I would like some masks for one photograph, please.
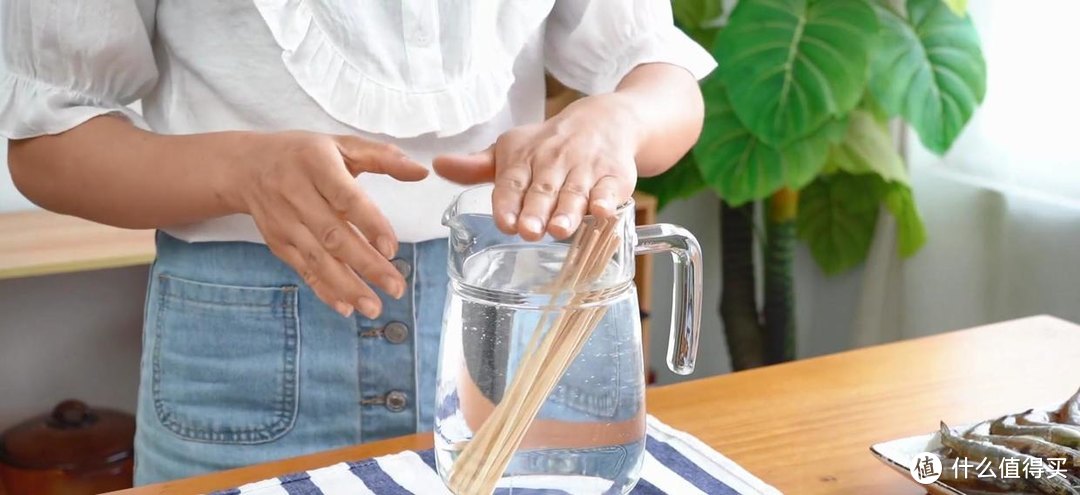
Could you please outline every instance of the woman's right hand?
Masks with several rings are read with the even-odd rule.
[[[354,309],[369,318],[376,318],[381,312],[381,302],[368,283],[399,299],[405,291],[405,279],[389,261],[397,251],[397,239],[389,222],[354,180],[361,172],[385,174],[402,181],[418,181],[427,176],[429,170],[410,159],[397,147],[352,136],[341,136],[292,131],[278,133],[250,134],[232,178],[231,197],[225,200],[234,204],[235,209],[251,215],[270,250],[299,273],[318,297],[344,316],[350,316]]]

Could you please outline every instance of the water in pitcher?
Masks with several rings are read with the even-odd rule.
[[[498,486],[505,488],[554,489],[570,493],[618,494],[628,492],[638,480],[645,444],[644,375],[637,297],[632,280],[617,280],[620,271],[613,265],[576,299],[584,305],[605,307],[602,320],[541,408]],[[453,280],[445,316],[437,395],[436,452],[440,473],[447,480],[455,459],[507,390],[535,332],[546,332],[554,318],[543,318],[544,313],[566,309],[575,294],[564,294],[553,300],[549,291],[567,254],[567,244],[549,243],[493,246],[466,259],[459,277]]]

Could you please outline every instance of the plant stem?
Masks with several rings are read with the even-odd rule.
[[[766,224],[766,242],[764,246],[765,277],[764,284],[764,314],[766,358],[768,363],[773,364],[793,360],[796,355],[796,328],[794,315],[795,299],[793,277],[793,265],[798,199],[798,192],[790,189],[781,189],[770,198]]]
[[[754,202],[734,208],[721,200],[721,248],[723,281],[720,314],[723,322],[733,369],[737,371],[762,366],[765,362],[764,349],[755,293],[756,283],[753,256]]]

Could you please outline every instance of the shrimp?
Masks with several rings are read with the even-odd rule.
[[[964,435],[971,440],[999,445],[1032,456],[1047,459],[1066,459],[1066,466],[1071,474],[1080,475],[1080,451],[1053,443],[1040,438],[1025,436],[1011,436],[969,434]]]
[[[1080,390],[1078,392],[1067,401],[1066,401],[1058,412],[1058,422],[1066,424],[1080,426]]]
[[[1030,411],[1021,415],[1005,416],[994,421],[991,425],[990,430],[991,434],[1013,436],[1020,435],[1037,437],[1063,446],[1076,449],[1080,447],[1080,429],[1073,427],[1041,421],[1039,415],[1023,418],[1032,412]]]
[[[1039,411],[1032,409],[1016,416],[1016,420],[1018,425],[1037,426],[1048,427],[1053,426],[1073,430],[1080,434],[1080,426],[1060,423],[1058,420],[1059,413],[1055,412]]]
[[[1031,464],[1037,462],[1033,457],[999,445],[964,438],[951,430],[943,421],[940,426],[940,440],[942,444],[950,449],[958,456],[962,456],[973,461],[979,459],[987,460],[996,465],[1004,459],[1014,459]],[[1042,477],[1015,480],[999,480],[1009,483],[1007,490],[1025,493],[1037,493],[1047,495],[1080,495],[1066,480],[1060,478]]]

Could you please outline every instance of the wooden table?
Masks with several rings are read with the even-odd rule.
[[[933,431],[941,419],[957,425],[1064,400],[1080,386],[1080,326],[1046,316],[1029,318],[675,385],[649,390],[649,411],[668,424],[691,433],[787,494],[920,494],[925,492],[875,460],[867,450],[872,443]],[[197,494],[288,473],[410,449],[430,448],[431,435],[417,435],[120,492],[125,495]]]

